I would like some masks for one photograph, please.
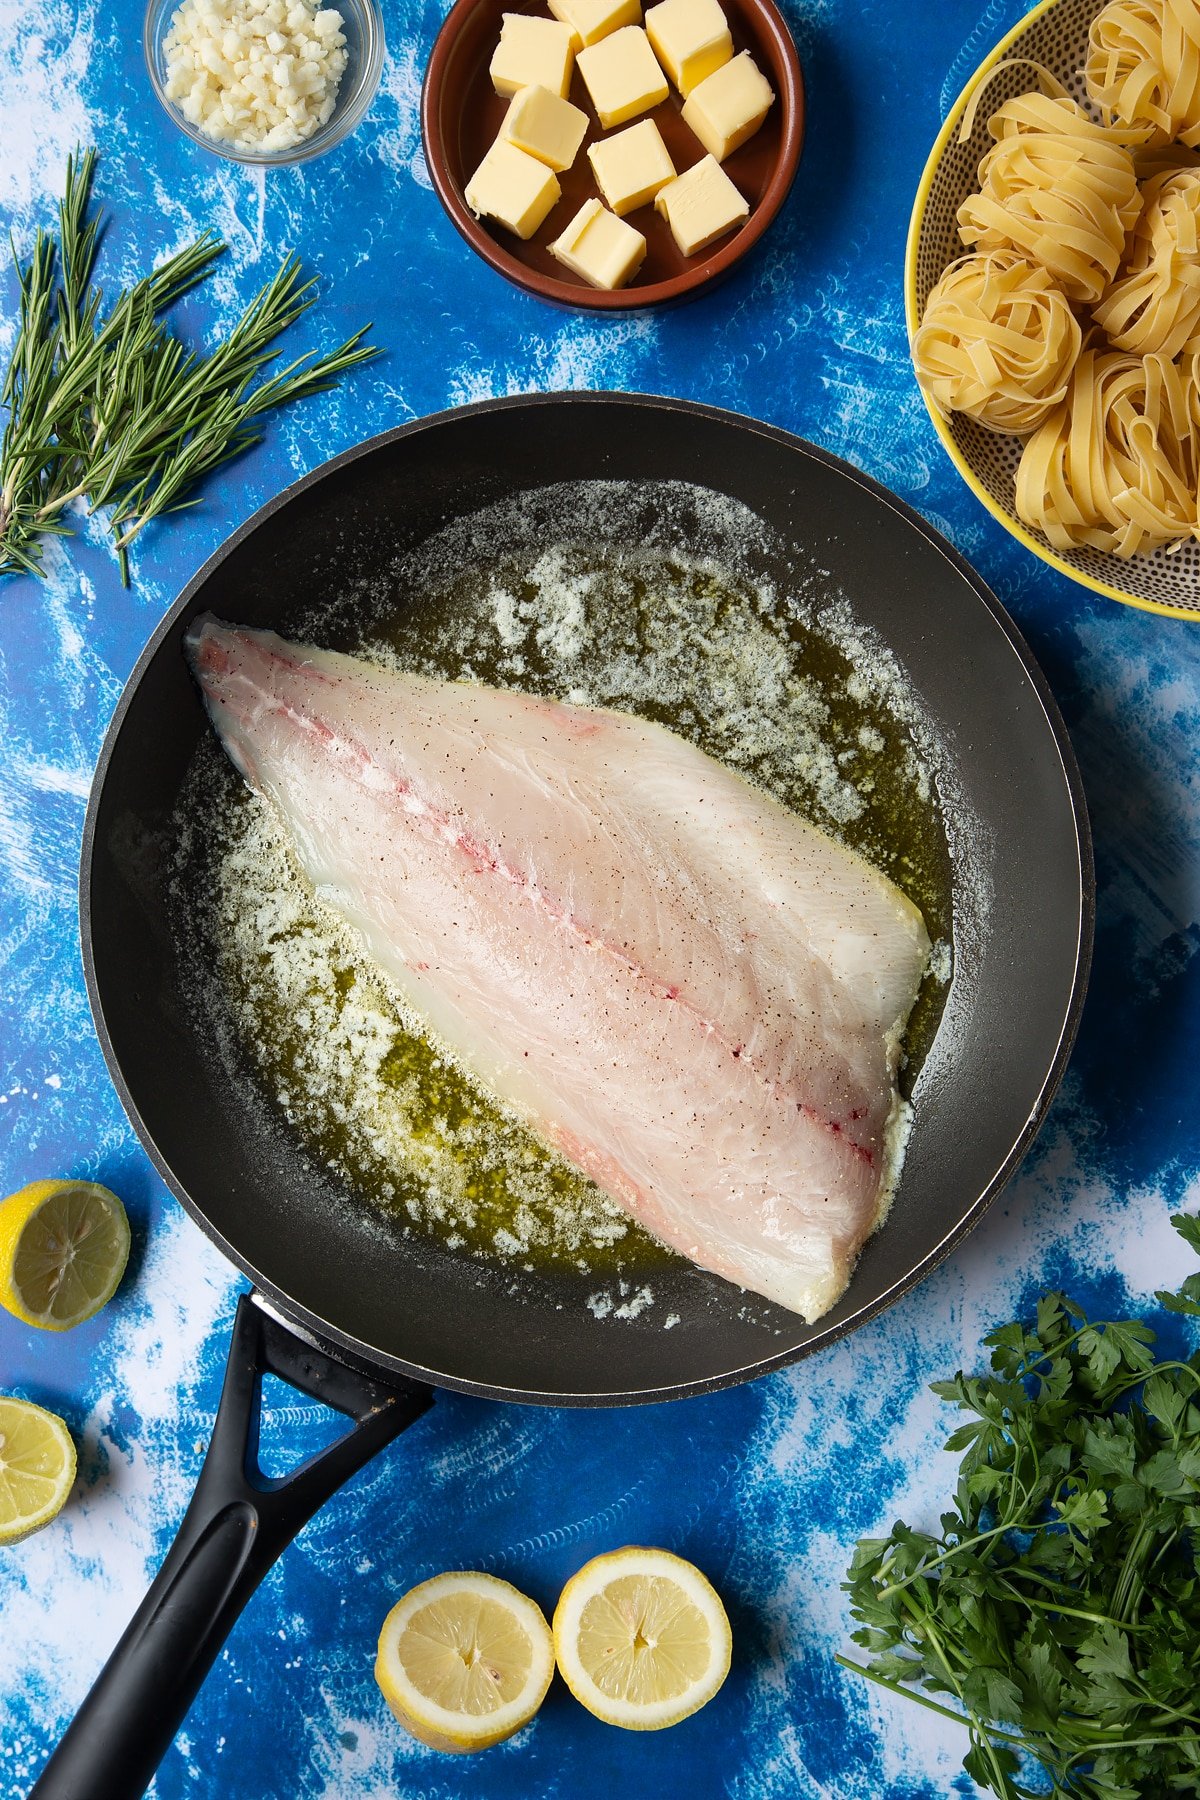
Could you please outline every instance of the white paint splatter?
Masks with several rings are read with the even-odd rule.
[[[3,154],[0,158],[0,207],[23,218],[33,210],[43,213],[47,199],[56,199],[62,189],[67,151],[76,145],[86,148],[94,141],[92,115],[84,96],[84,82],[96,50],[96,0],[75,4],[70,0],[26,0],[21,4],[0,8],[0,90],[3,94]]]

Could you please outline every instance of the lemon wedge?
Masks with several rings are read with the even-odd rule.
[[[565,1586],[554,1614],[553,1635],[558,1668],[575,1697],[600,1720],[628,1729],[655,1730],[674,1725],[697,1711],[715,1695],[729,1671],[732,1645],[730,1626],[720,1598],[705,1576],[692,1564],[662,1549],[629,1546],[591,1559]]]
[[[130,1245],[129,1225],[122,1203],[110,1190],[96,1183],[72,1180],[45,1180],[34,1182],[0,1202],[0,1303],[24,1323],[53,1331],[64,1331],[93,1317],[113,1295],[125,1269]]]
[[[448,1572],[415,1586],[389,1611],[380,1634],[374,1674],[395,1716],[410,1734],[431,1748],[451,1752],[483,1750],[513,1735],[533,1717],[543,1701],[555,1668],[551,1632],[538,1606],[510,1584],[484,1573]]]
[[[57,1416],[27,1401],[0,1395],[0,1545],[14,1543],[48,1523],[61,1510],[75,1478],[77,1454],[64,1422]]]

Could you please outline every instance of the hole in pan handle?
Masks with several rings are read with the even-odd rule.
[[[385,1380],[358,1371],[294,1334],[253,1295],[239,1298],[218,1414],[197,1487],[172,1547],[142,1604],[32,1790],[29,1800],[133,1800],[143,1794],[225,1639],[256,1586],[303,1525],[340,1486],[432,1404],[433,1390],[414,1382]],[[268,1372],[356,1420],[353,1429],[281,1480],[264,1477],[257,1462],[262,1377]]]

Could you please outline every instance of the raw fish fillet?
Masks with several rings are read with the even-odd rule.
[[[920,912],[879,872],[672,732],[629,715],[399,672],[204,617],[190,631],[187,649],[221,743],[251,786],[276,804],[319,897],[351,922],[410,1005],[471,1073],[651,1232],[695,1262],[813,1321],[842,1294],[858,1251],[885,1211],[901,1157],[903,1108],[894,1085],[900,1040],[928,959],[929,941]]]

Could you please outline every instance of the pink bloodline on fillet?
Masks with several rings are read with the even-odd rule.
[[[875,1150],[854,1140],[841,1121],[826,1116],[809,1103],[788,1093],[785,1085],[769,1077],[721,1027],[681,994],[679,986],[655,975],[557,903],[452,819],[451,815],[414,792],[410,782],[383,770],[393,799],[410,801],[402,810],[407,821],[426,820],[441,839],[474,865],[473,873],[498,875],[533,905],[541,907],[553,922],[579,938],[586,948],[595,948],[623,967],[649,989],[652,998],[677,1003],[780,1104],[793,1104],[804,1117],[836,1137],[871,1169],[875,1166]],[[336,732],[320,718],[272,695],[270,708],[325,741],[335,743],[363,766],[380,767],[371,752],[351,737]],[[232,653],[207,638],[202,641],[201,663],[206,672],[236,675]],[[269,648],[261,654],[288,669],[304,668],[307,678],[335,686],[338,679]],[[862,1108],[849,1113],[849,1123],[862,1118]],[[412,802],[419,810],[415,817]]]

